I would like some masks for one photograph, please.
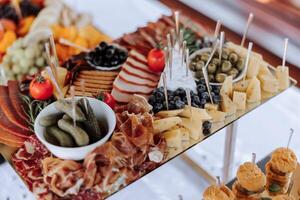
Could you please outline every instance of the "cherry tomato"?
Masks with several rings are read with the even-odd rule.
[[[103,101],[105,103],[113,109],[114,109],[114,108],[116,104],[116,102],[113,96],[109,93],[105,92],[101,92],[96,98],[99,100]]]
[[[165,56],[163,50],[159,49],[160,48],[157,48],[153,49],[149,52],[147,57],[148,65],[151,70],[155,72],[162,72],[164,68],[165,64]]]
[[[31,81],[29,88],[30,95],[35,99],[38,100],[46,100],[53,96],[53,89],[54,89],[52,84],[50,80],[41,76],[37,76],[36,78]]]

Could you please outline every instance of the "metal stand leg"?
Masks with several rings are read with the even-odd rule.
[[[234,122],[226,127],[226,134],[225,145],[223,161],[223,182],[228,182],[231,176],[232,171],[233,169],[233,165],[235,149],[236,142],[237,128],[237,122]]]

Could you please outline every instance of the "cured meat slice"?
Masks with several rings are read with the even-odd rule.
[[[19,95],[20,95],[20,93],[18,83],[17,81],[10,81],[12,80],[8,81],[9,97],[14,108],[18,114],[23,120],[27,121],[28,119],[24,111],[24,106],[22,101]]]
[[[4,137],[0,137],[0,143],[4,144],[11,147],[21,147],[23,144],[23,142],[18,142],[10,140],[9,141],[6,137],[2,138]]]
[[[5,144],[9,146],[18,147],[22,146],[24,141],[24,139],[11,134],[4,130],[0,128],[0,142]]]
[[[143,79],[127,73],[126,71],[121,71],[118,77],[120,79],[125,82],[133,84],[140,86],[144,86],[154,88],[157,86],[157,82],[154,82],[147,79]]]
[[[159,74],[157,74],[149,69],[148,65],[144,63],[138,61],[130,57],[128,57],[126,63],[126,64],[130,65],[130,66],[140,70],[150,75],[155,76],[159,76]]]
[[[132,96],[132,94],[123,93],[122,91],[118,90],[118,88],[114,88],[111,93],[115,100],[121,103],[125,103],[129,102]]]
[[[119,78],[117,78],[114,82],[113,86],[114,90],[116,88],[124,93],[132,94],[136,94],[149,95],[151,94],[154,88],[154,87],[139,86],[137,87],[136,85],[128,83],[124,81],[123,81]]]
[[[10,101],[8,87],[4,86],[0,86],[0,106],[2,110],[8,119],[9,120],[16,126],[17,126],[27,132],[31,132],[30,131],[27,124],[26,125],[26,121],[22,120],[19,117],[18,119],[18,114],[14,108]]]
[[[147,61],[148,62],[146,58],[143,54],[141,54],[137,51],[135,50],[133,50],[129,52],[129,57],[130,57],[139,62],[147,66],[148,65]],[[150,69],[149,72],[151,72]]]
[[[149,80],[154,82],[158,82],[159,80],[159,76],[157,75],[152,74],[139,69],[139,68],[134,67],[129,64],[125,63],[122,67],[122,71],[124,71],[128,74],[133,75],[140,78]]]

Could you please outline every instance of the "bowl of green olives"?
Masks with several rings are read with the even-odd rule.
[[[241,80],[246,73],[244,65],[245,59],[237,54],[237,53],[225,47],[224,47],[222,51],[221,60],[219,58],[219,53],[217,50],[214,54],[207,67],[208,78],[211,85],[222,85],[227,76],[233,76],[233,82],[237,82],[237,81]],[[203,71],[202,69],[206,64],[210,56],[212,49],[210,48],[206,48],[196,51],[190,55],[190,60],[189,67],[193,74],[196,79],[200,79],[204,78]]]
[[[116,124],[116,119],[114,111],[109,106],[103,102],[94,98],[87,97],[84,101],[84,97],[74,97],[77,103],[76,108],[74,111],[70,99],[62,99],[52,103],[42,110],[37,117],[34,124],[34,131],[37,137],[47,148],[52,154],[59,158],[73,160],[83,160],[90,151],[108,141],[114,131]]]

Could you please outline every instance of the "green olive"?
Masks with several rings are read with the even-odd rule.
[[[217,68],[217,66],[215,64],[211,63],[209,64],[207,69],[209,74],[214,74],[216,72]]]
[[[202,71],[202,69],[205,65],[205,63],[201,60],[202,61],[198,61],[195,68],[196,71]]]
[[[228,60],[230,52],[230,50],[226,48],[225,47],[222,51],[222,59],[224,60]]]
[[[218,66],[220,64],[220,60],[217,58],[213,58],[211,62],[212,63]]]
[[[215,58],[219,58],[219,51],[217,51],[215,52],[213,57]]]
[[[228,61],[223,61],[221,68],[222,72],[225,73],[229,72],[231,69],[232,68],[232,64]]]
[[[194,70],[195,72],[196,68],[197,63],[195,62],[191,62],[190,64],[190,68],[193,72]]]
[[[215,80],[215,76],[213,74],[209,74],[208,77],[208,78],[210,82],[214,82]]]
[[[225,80],[227,76],[227,75],[223,73],[219,73],[217,74],[216,75],[215,80],[220,83],[223,83]]]
[[[244,68],[244,59],[242,58],[240,58],[237,63],[236,66],[239,71],[242,71]]]
[[[229,61],[232,63],[236,63],[238,61],[239,57],[236,53],[233,52],[229,54]]]
[[[232,68],[228,73],[229,76],[230,74],[233,78],[234,79],[238,76],[239,72],[236,68]]]
[[[196,61],[202,60],[201,59],[201,55],[198,55],[195,57]]]
[[[205,64],[208,60],[210,55],[207,53],[203,53],[201,56],[201,60],[204,61]]]
[[[200,79],[204,77],[203,72],[201,71],[197,71],[195,77],[196,75],[196,78]]]

